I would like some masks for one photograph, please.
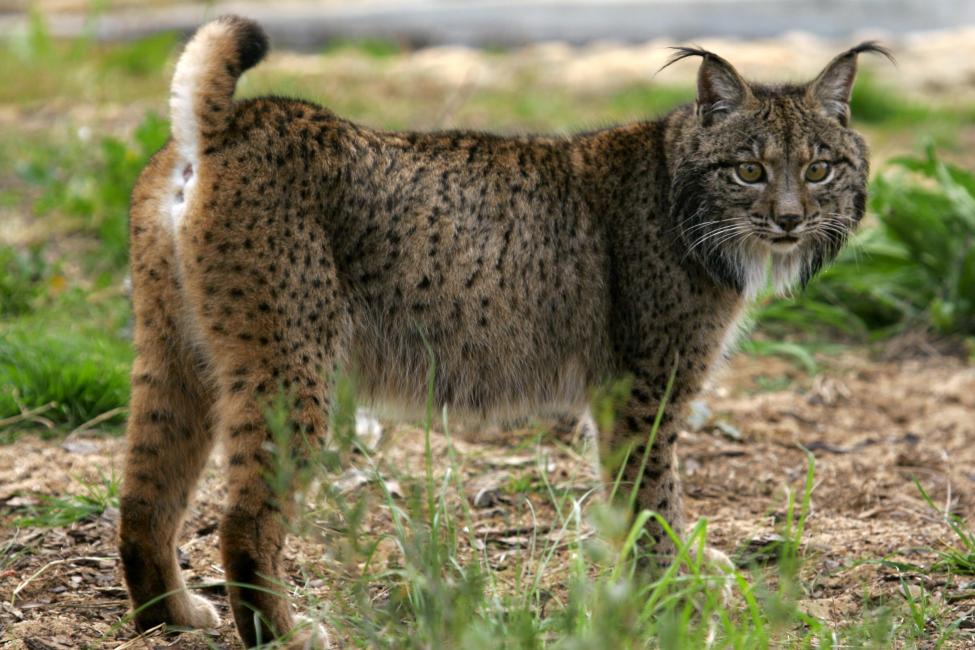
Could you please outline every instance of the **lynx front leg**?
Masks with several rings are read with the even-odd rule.
[[[680,405],[671,398],[665,409],[655,434],[651,437],[665,391],[666,381],[650,382],[637,378],[628,398],[616,412],[614,430],[608,433],[602,456],[608,480],[613,481],[619,475],[620,483],[616,490],[616,502],[629,507],[634,488],[636,490],[635,511],[649,510],[660,514],[679,537],[684,531],[683,503],[678,472],[675,445],[677,437],[675,413],[680,412]],[[673,542],[655,517],[647,522],[647,531],[654,541],[654,552],[660,564],[667,564],[673,557],[675,549]]]

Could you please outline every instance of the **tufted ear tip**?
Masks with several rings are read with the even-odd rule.
[[[857,71],[859,53],[877,53],[884,56],[893,63],[897,63],[891,52],[875,41],[866,41],[836,56],[808,86],[807,93],[809,98],[825,115],[835,118],[844,126],[848,125],[850,114],[849,104]]]
[[[706,49],[690,47],[674,47],[675,52],[661,69],[686,58],[697,56],[702,58],[697,81],[697,112],[704,126],[708,126],[720,120],[740,108],[752,95],[749,85],[728,61]]]

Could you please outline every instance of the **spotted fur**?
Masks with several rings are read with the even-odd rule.
[[[171,142],[150,161],[132,194],[131,255],[137,351],[121,512],[120,551],[134,607],[139,628],[165,623],[201,627],[217,623],[212,606],[186,592],[174,557],[177,532],[196,480],[218,436],[227,451],[228,505],[219,531],[232,611],[245,644],[268,638],[291,630],[295,621],[280,591],[280,556],[294,500],[271,490],[265,479],[272,460],[262,405],[283,390],[293,401],[294,455],[300,460],[326,433],[333,372],[341,366],[358,376],[365,399],[423,403],[431,357],[436,366],[433,394],[437,404],[479,415],[584,406],[593,388],[629,376],[633,391],[618,408],[614,430],[601,432],[607,469],[638,485],[638,506],[661,512],[676,530],[682,530],[681,498],[675,466],[676,422],[720,356],[749,298],[764,283],[767,264],[781,286],[805,281],[834,254],[863,214],[867,163],[864,141],[847,127],[845,108],[859,49],[840,55],[815,82],[802,86],[765,87],[746,83],[728,63],[708,52],[682,50],[678,56],[703,56],[697,102],[654,120],[569,137],[501,137],[473,132],[389,133],[358,126],[308,102],[276,98],[232,100],[237,76],[262,58],[268,41],[255,23],[231,16],[202,27],[180,58],[173,81]],[[768,167],[765,185],[745,187],[731,175],[743,155]],[[815,187],[797,180],[813,157],[829,156],[836,178]],[[799,242],[789,249],[768,242],[786,209]],[[647,440],[672,371],[675,385],[652,449]],[[647,528],[665,555],[669,544],[653,521]]]

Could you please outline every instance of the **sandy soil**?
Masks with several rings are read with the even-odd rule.
[[[816,482],[804,545],[807,594],[801,605],[809,612],[838,624],[858,618],[869,600],[896,591],[900,574],[892,568],[860,561],[883,558],[925,565],[953,539],[939,515],[924,503],[913,483],[917,478],[940,507],[973,521],[975,506],[975,368],[949,356],[923,356],[884,362],[852,352],[824,359],[822,372],[811,378],[781,359],[738,356],[702,403],[698,420],[681,433],[681,461],[690,518],[707,517],[712,544],[730,553],[774,533],[784,513],[787,491],[800,491],[807,467],[803,447],[816,455]],[[127,609],[114,542],[117,511],[59,529],[11,529],[12,517],[42,496],[82,492],[78,479],[98,482],[102,476],[121,471],[124,440],[88,434],[50,443],[30,435],[0,449],[0,535],[7,556],[0,574],[0,646],[11,649],[158,647],[238,647],[222,593],[211,593],[224,615],[224,625],[213,634],[135,637],[131,626],[117,624]],[[571,488],[579,497],[599,485],[589,457],[557,435],[545,436],[536,448],[529,431],[489,433],[485,444],[475,432],[454,440],[468,500],[475,502],[475,527],[502,584],[511,583],[519,555],[529,553],[533,511],[538,539],[550,538],[555,512],[543,492],[517,492],[512,486],[532,482],[544,470],[554,485]],[[190,584],[221,580],[215,529],[220,511],[222,459],[213,459],[181,539],[183,565]],[[406,486],[422,477],[423,435],[411,426],[387,424],[375,456],[389,485]],[[975,627],[975,579],[904,575],[906,580],[925,586],[948,610],[951,620],[962,618],[963,635]],[[311,586],[318,596],[328,599],[328,575],[336,575],[328,549],[313,539],[291,539],[287,552],[292,578],[299,578],[298,566],[312,567],[326,579]],[[377,499],[366,530],[377,536],[389,528],[388,509]],[[434,432],[433,445],[436,458],[446,458],[448,439]],[[350,494],[377,487],[359,483],[354,472],[345,474]],[[964,636],[955,647],[969,647],[975,640]]]

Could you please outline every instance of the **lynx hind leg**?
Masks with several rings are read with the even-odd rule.
[[[217,405],[218,427],[226,443],[228,458],[228,504],[220,526],[221,549],[233,614],[241,637],[248,646],[274,639],[289,632],[296,625],[288,598],[290,590],[281,566],[282,552],[288,532],[288,523],[295,515],[295,477],[275,473],[281,468],[300,470],[306,462],[311,446],[317,445],[324,435],[326,413],[322,410],[326,397],[324,374],[312,368],[297,368],[289,373],[292,383],[301,385],[294,391],[286,391],[290,401],[289,440],[282,441],[280,433],[267,427],[267,411],[274,397],[265,387],[274,385],[274,369],[283,372],[292,360],[282,360],[283,367],[249,373],[248,379],[242,381],[239,375],[221,376],[221,395]],[[227,355],[226,359],[242,368],[251,368],[254,358]],[[247,380],[248,385],[235,394],[234,385]],[[282,461],[277,454],[286,455],[291,461]]]
[[[172,237],[155,221],[155,201],[138,187],[133,198],[131,252],[137,357],[132,371],[132,393],[127,433],[128,448],[120,502],[119,550],[138,629],[147,629],[161,623],[190,627],[215,627],[219,623],[215,608],[205,599],[187,592],[176,561],[176,540],[189,499],[210,452],[213,439],[207,418],[212,400],[209,389],[198,378],[199,362],[183,333],[187,330],[182,318],[182,301],[175,272]],[[165,150],[153,163],[168,157]]]
[[[217,433],[223,441],[228,460],[228,500],[220,528],[221,548],[232,611],[242,640],[249,646],[291,633],[295,626],[282,565],[282,551],[288,531],[287,523],[295,514],[296,474],[306,463],[326,434],[331,376],[346,339],[347,307],[339,289],[324,233],[311,217],[282,216],[270,206],[259,205],[265,223],[261,232],[254,231],[255,219],[245,210],[227,205],[214,184],[212,209],[205,215],[187,215],[187,228],[180,239],[186,289],[211,358],[218,394],[214,411]],[[269,427],[269,414],[279,408],[286,410],[285,430]],[[301,219],[306,237],[286,237],[283,232],[291,228],[294,219]],[[293,631],[294,644],[312,643],[312,629]]]

